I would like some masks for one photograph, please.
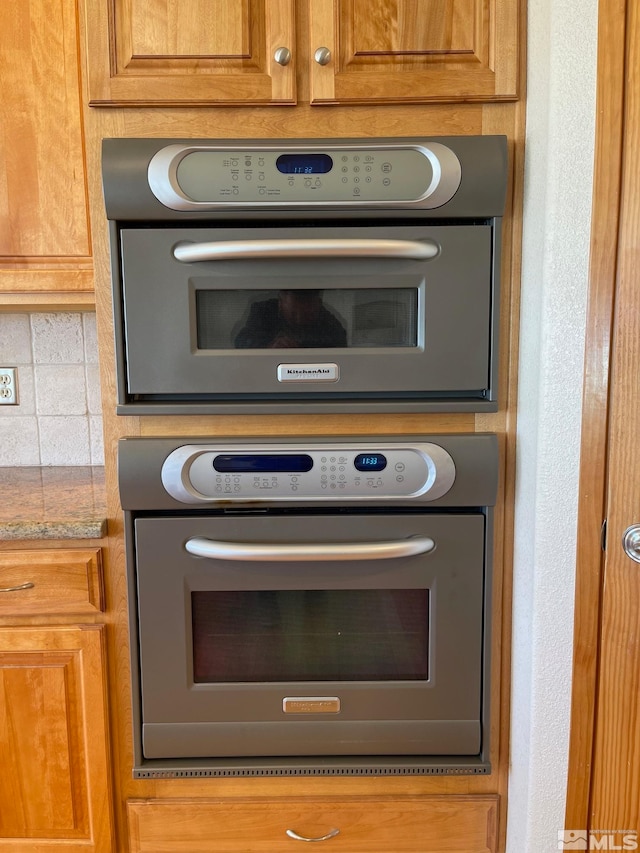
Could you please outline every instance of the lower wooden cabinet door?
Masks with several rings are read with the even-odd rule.
[[[318,840],[314,850],[339,853],[492,853],[497,850],[497,796],[446,796],[307,797],[274,799],[175,800],[129,801],[128,806],[131,853],[282,853],[286,851],[306,850],[305,841]]]
[[[15,853],[62,853],[112,853],[112,826],[103,671],[102,626],[49,626],[0,628],[0,850]]]

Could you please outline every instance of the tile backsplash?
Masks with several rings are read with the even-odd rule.
[[[95,314],[91,313],[58,312],[54,313],[0,313],[0,367],[18,367],[18,406],[0,406],[0,467],[17,466],[59,465],[63,466],[102,465],[104,460]]]

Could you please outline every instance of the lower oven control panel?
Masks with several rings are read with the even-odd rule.
[[[434,443],[406,444],[346,444],[340,445],[314,445],[307,447],[281,444],[271,447],[260,445],[232,446],[184,445],[171,452],[164,462],[161,474],[164,489],[175,499],[186,504],[197,504],[234,501],[294,501],[304,499],[324,500],[395,499],[422,496],[432,500],[442,497],[451,489],[455,480],[455,467],[452,457],[445,449]]]

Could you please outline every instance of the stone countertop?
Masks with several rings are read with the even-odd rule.
[[[106,534],[106,502],[104,468],[83,466],[74,467],[0,467],[0,542],[10,540],[35,540],[101,538]]]

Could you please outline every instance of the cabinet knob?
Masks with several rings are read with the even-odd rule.
[[[325,47],[319,47],[315,52],[314,57],[315,61],[322,66],[326,65],[330,62],[331,58],[331,52],[329,48]]]
[[[280,47],[275,50],[274,57],[275,61],[282,66],[288,65],[291,59],[291,52],[288,48],[284,47]]]
[[[634,524],[627,529],[623,536],[623,548],[627,556],[636,562],[640,563],[640,524]]]

